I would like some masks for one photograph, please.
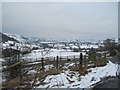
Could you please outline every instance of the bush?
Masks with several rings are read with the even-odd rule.
[[[75,48],[74,47],[73,52],[79,52],[79,50]]]
[[[37,47],[33,47],[32,50],[36,50],[40,48]]]
[[[30,53],[30,51],[25,51],[21,53],[23,54],[22,55]]]
[[[3,57],[11,57],[11,56],[20,54],[20,51],[15,49],[9,48],[2,50],[2,53]]]
[[[118,53],[116,51],[118,46],[117,45],[114,40],[110,39],[108,39],[104,41],[104,46],[105,44],[104,49],[104,50],[109,52],[110,54],[110,56],[114,56]]]
[[[117,54],[118,53],[114,50],[113,50],[111,51],[110,52],[110,56],[116,56]]]

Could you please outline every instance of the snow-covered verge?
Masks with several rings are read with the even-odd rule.
[[[63,72],[57,75],[48,75],[43,82],[45,83],[44,85],[40,85],[36,88],[88,88],[92,87],[90,86],[100,81],[101,79],[102,78],[110,76],[116,76],[116,74],[118,69],[118,65],[114,64],[110,61],[109,61],[106,66],[102,67],[91,68],[88,70],[92,71],[90,72],[84,76],[80,76],[78,72],[74,72],[69,70],[69,69],[65,71],[64,69]],[[38,83],[41,81],[36,82]],[[37,87],[33,87],[35,88]]]

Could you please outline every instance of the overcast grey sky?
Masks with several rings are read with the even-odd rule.
[[[118,9],[117,2],[102,2],[104,3],[96,2],[87,2],[83,3],[83,2],[76,3],[70,2],[72,3],[66,2],[68,3],[52,3],[32,2],[20,2],[14,3],[16,2],[10,3],[5,3],[4,1],[2,8],[2,31],[5,33],[12,33],[26,36],[31,37],[29,36],[42,37],[52,38],[61,39],[70,39],[74,38],[85,39],[100,39],[113,38],[117,38],[118,34]]]

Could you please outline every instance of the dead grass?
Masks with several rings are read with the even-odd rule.
[[[17,86],[22,84],[24,82],[23,78],[22,80],[18,77],[14,79],[12,79],[12,80],[7,82],[3,82],[2,85],[3,87],[10,88],[17,87]]]
[[[87,74],[89,74],[87,73],[92,71],[87,71],[87,69],[92,68],[105,66],[108,62],[108,60],[104,59],[100,59],[98,60],[91,60],[83,61],[82,63],[82,67],[80,69],[79,65],[73,66],[68,67],[68,69],[71,69],[69,70],[79,72],[80,75],[85,76]],[[91,66],[88,66],[89,65]]]
[[[9,81],[5,82],[3,82],[3,87],[8,88],[13,88],[18,87],[25,86],[25,88],[32,88],[32,84],[31,83],[29,83],[37,79],[34,78],[38,78],[38,80],[43,80],[45,80],[43,79],[49,75],[56,75],[60,73],[62,71],[55,69],[51,69],[51,70],[39,72],[40,73],[36,74],[24,76],[22,78],[18,77],[15,78]],[[41,83],[38,85],[45,84],[47,83],[43,83],[43,81],[41,81]],[[38,81],[34,81],[36,82]]]
[[[41,79],[39,83],[34,85],[35,86],[43,85],[48,84],[43,81],[46,79],[42,79],[42,81]]]
[[[89,68],[102,67],[106,65],[108,62],[109,61],[105,59],[102,59],[98,60],[94,60],[87,64],[93,64],[90,66],[87,67]]]
[[[86,75],[89,71],[88,72],[86,68],[79,68],[79,65],[76,66],[71,66],[67,69],[71,69],[69,70],[79,72],[80,75],[85,76],[85,73]],[[74,76],[73,73],[72,76]]]
[[[79,71],[79,66],[78,65],[76,66],[71,66],[67,68],[70,69],[72,71]]]
[[[57,69],[52,69],[46,72],[50,75],[55,75],[60,74],[61,70]]]

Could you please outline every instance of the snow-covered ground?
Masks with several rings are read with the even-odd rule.
[[[84,76],[79,76],[79,74],[80,73],[71,71],[68,69],[67,71],[63,71],[63,72],[57,75],[50,75],[45,78],[44,83],[46,83],[46,84],[38,86],[37,88],[90,88],[91,86],[92,85],[100,81],[101,79],[101,78],[109,76],[116,76],[116,73],[118,69],[118,67],[117,69],[118,65],[114,64],[110,61],[109,61],[106,66],[102,67],[91,68],[88,70],[93,70]],[[36,83],[40,83],[40,81],[39,81]],[[72,77],[69,76],[73,75],[72,76]]]
[[[99,48],[99,45],[92,44],[90,45],[83,44],[79,46],[81,47],[79,48],[86,48],[84,49],[91,48]]]

